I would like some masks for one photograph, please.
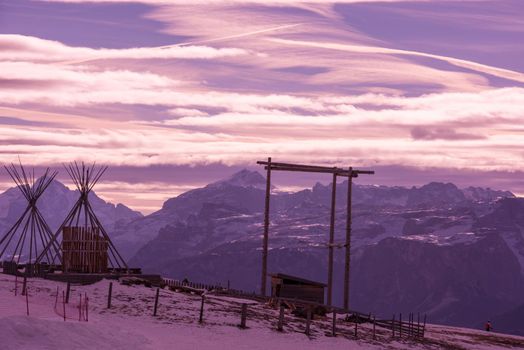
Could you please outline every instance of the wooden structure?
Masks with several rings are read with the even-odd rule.
[[[108,242],[100,233],[98,227],[63,227],[62,232],[63,236],[62,241],[62,250],[63,272],[92,273],[106,273],[108,269]]]
[[[59,254],[59,246],[52,239],[53,235],[48,225],[44,219],[37,206],[37,202],[56,176],[58,172],[50,172],[49,167],[40,178],[35,179],[34,169],[32,172],[26,172],[20,161],[19,168],[13,164],[4,167],[27,201],[27,206],[13,226],[0,238],[0,261],[6,256],[5,265],[9,273],[18,273],[18,264],[22,263],[25,264],[25,275],[32,275],[35,271],[34,266],[41,251],[46,247],[44,254],[41,254],[41,261],[50,261]]]
[[[287,298],[313,302],[321,304],[324,304],[324,293],[326,284],[284,274],[279,273],[277,274],[271,274],[271,296],[275,298]]]
[[[51,243],[53,244],[62,240],[62,250],[61,259],[64,263],[64,272],[100,273],[108,270],[109,265],[112,271],[121,270],[129,271],[127,264],[118,252],[95,213],[89,201],[89,197],[93,188],[107,169],[106,167],[95,168],[95,164],[88,166],[74,162],[65,167],[72,180],[79,192],[80,196],[62,224],[53,236]],[[36,262],[40,261],[51,248],[49,244],[40,255]]]
[[[267,172],[266,179],[266,187],[263,242],[262,255],[261,294],[266,296],[267,265],[269,228],[269,214],[271,183],[271,170],[333,174],[330,224],[328,265],[327,304],[332,306],[333,275],[334,247],[335,207],[336,185],[337,177],[348,177],[347,205],[346,226],[346,239],[344,244],[345,250],[344,289],[344,308],[349,309],[350,254],[351,242],[351,209],[352,187],[352,180],[362,174],[374,174],[374,171],[362,170],[358,170],[351,167],[345,169],[337,167],[330,167],[272,162],[270,156],[267,161],[258,161],[257,164],[262,165]]]

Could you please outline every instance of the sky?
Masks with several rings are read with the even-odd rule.
[[[74,160],[109,165],[109,170],[94,190],[111,202],[121,202],[146,214],[159,209],[165,199],[227,176],[243,168],[264,171],[255,162],[270,157],[275,161],[373,169],[377,175],[358,178],[357,183],[413,186],[433,181],[454,182],[460,187],[479,186],[509,190],[524,196],[524,3],[520,0],[415,0],[409,1],[325,0],[0,0],[0,164],[21,161],[39,171],[47,166],[60,170],[59,180],[69,182],[61,164]],[[330,177],[282,173],[274,177],[277,187],[294,188],[330,181]],[[0,190],[12,186],[6,172],[0,173]]]

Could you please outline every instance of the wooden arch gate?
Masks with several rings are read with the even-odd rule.
[[[267,270],[269,228],[269,214],[271,183],[271,171],[288,171],[332,174],[333,178],[333,182],[331,198],[331,205],[329,239],[328,274],[328,286],[327,305],[332,306],[333,279],[334,243],[335,218],[336,186],[337,177],[348,177],[347,201],[345,249],[344,284],[344,309],[349,309],[349,289],[350,267],[351,229],[351,208],[352,186],[352,179],[358,177],[359,174],[365,174],[372,175],[375,171],[363,170],[358,170],[351,167],[346,168],[317,166],[309,165],[282,163],[272,162],[270,156],[267,161],[257,161],[257,164],[262,165],[267,172],[266,179],[266,192],[265,201],[264,224],[263,246],[262,257],[261,295],[266,296]]]

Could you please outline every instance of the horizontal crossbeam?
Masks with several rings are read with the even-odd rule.
[[[283,163],[272,162],[262,161],[257,161],[257,164],[264,165],[265,170],[271,169],[269,170],[284,171],[291,171],[302,172],[321,173],[336,174],[337,176],[346,177],[350,177],[350,170],[337,167],[333,167],[317,166],[297,164]],[[374,174],[374,171],[353,169],[351,171],[351,177],[355,178],[360,174]]]

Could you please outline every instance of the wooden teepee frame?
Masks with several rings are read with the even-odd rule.
[[[79,228],[84,232],[94,233],[98,236],[97,239],[107,242],[109,253],[107,257],[109,261],[109,265],[114,268],[123,268],[128,269],[126,262],[119,253],[109,237],[106,231],[96,215],[89,201],[89,195],[96,184],[107,169],[107,166],[96,168],[94,162],[91,166],[87,166],[83,163],[73,162],[64,166],[78,190],[80,194],[78,199],[62,224],[53,236],[51,243],[58,242],[59,237],[63,239],[64,228]],[[53,247],[50,243],[41,254],[37,260],[39,263],[43,258],[45,253]],[[63,262],[63,255],[60,260]],[[88,260],[83,263],[89,263]],[[87,270],[92,270],[92,267]]]
[[[24,196],[28,203],[25,210],[20,217],[15,223],[3,236],[0,240],[0,261],[5,253],[10,253],[10,257],[7,261],[14,263],[19,264],[23,256],[22,263],[26,263],[31,264],[36,262],[39,256],[38,247],[45,250],[40,255],[42,262],[45,258],[48,262],[59,256],[59,247],[53,240],[53,235],[51,230],[36,205],[38,200],[57,175],[57,171],[51,172],[48,167],[40,178],[35,179],[34,168],[32,172],[26,172],[20,161],[19,168],[13,164],[9,166],[4,166],[8,173]],[[12,251],[11,243],[17,242]]]

